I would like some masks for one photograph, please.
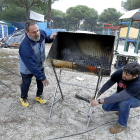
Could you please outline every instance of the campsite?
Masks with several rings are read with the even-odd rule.
[[[20,89],[21,79],[19,70],[18,59],[18,49],[1,48],[0,55],[0,74],[2,79],[0,81],[6,85],[0,84],[0,99],[1,97],[0,104],[1,108],[0,125],[1,132],[0,133],[0,139],[4,140],[6,136],[8,140],[16,139],[20,139],[22,140],[27,139],[46,140],[58,138],[58,139],[71,140],[75,140],[80,139],[88,140],[93,139],[100,140],[105,138],[109,140],[115,139],[116,140],[127,140],[131,138],[136,140],[140,139],[139,130],[140,111],[139,108],[132,109],[130,114],[129,123],[127,130],[119,134],[110,134],[108,130],[110,126],[116,123],[117,119],[118,118],[114,112],[106,112],[102,110],[101,106],[94,107],[94,109],[89,126],[89,131],[86,132],[86,128],[88,120],[88,115],[90,107],[90,104],[84,101],[75,98],[75,93],[89,99],[91,99],[92,94],[94,96],[95,90],[83,88],[66,84],[61,84],[62,91],[64,95],[64,100],[61,100],[54,105],[52,112],[51,117],[49,117],[50,111],[50,107],[52,103],[55,90],[56,86],[56,81],[54,73],[51,67],[45,62],[45,72],[50,84],[44,89],[44,97],[47,101],[47,104],[41,105],[34,100],[35,96],[36,89],[35,78],[34,78],[30,87],[29,94],[29,99],[30,105],[28,108],[22,107],[19,100],[20,96]],[[96,87],[97,81],[97,76],[74,72],[67,71],[63,71],[62,76],[62,81],[80,85],[93,88]],[[112,94],[116,87],[116,84],[107,92],[101,96],[106,97]],[[108,77],[103,77],[101,85],[102,85],[110,78]],[[46,55],[49,51],[51,45],[46,44]],[[111,68],[111,74],[115,71],[114,65],[112,65]],[[60,97],[60,92],[58,90],[56,99]],[[115,55],[112,64],[117,60]],[[123,45],[119,46],[119,50],[122,50],[122,46]],[[59,73],[59,68],[56,72]],[[124,42],[120,44],[124,44]]]
[[[139,130],[140,114],[139,99],[137,95],[139,95],[139,83],[134,86],[135,81],[139,80],[140,74],[133,75],[127,71],[123,71],[121,76],[115,77],[116,83],[111,86],[102,94],[100,91],[103,85],[111,79],[113,74],[124,68],[128,64],[134,62],[139,68],[140,58],[140,7],[139,0],[114,1],[108,0],[104,1],[100,0],[94,2],[91,0],[84,1],[84,0],[25,0],[2,0],[0,3],[0,115],[0,140],[66,140],[140,140],[140,135]],[[110,105],[105,102],[106,97],[112,97],[115,92],[120,94],[116,94],[116,99],[110,98],[113,105],[118,103],[117,107],[120,112],[113,111],[109,108],[105,112],[104,105]],[[135,102],[136,106],[131,109],[132,103],[128,100],[133,98],[138,101]],[[133,89],[133,91],[129,88],[131,84],[138,89]],[[122,118],[124,125],[118,122]],[[126,106],[120,106],[123,102]],[[114,132],[110,131],[112,126]],[[132,66],[129,70],[135,69]],[[125,113],[120,110],[124,109]],[[117,90],[121,87],[121,91]]]

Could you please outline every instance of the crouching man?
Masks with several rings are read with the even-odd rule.
[[[98,100],[92,100],[90,105],[95,106],[100,104],[104,104],[102,106],[103,110],[108,111],[116,111],[116,113],[118,116],[118,121],[115,126],[110,127],[109,131],[113,134],[119,133],[120,132],[126,129],[128,118],[129,118],[130,108],[135,108],[140,106],[140,75],[139,77],[140,71],[140,65],[136,62],[132,62],[134,63],[129,63],[122,68],[118,70],[112,74],[110,79],[103,85],[98,94],[98,97],[112,86],[116,83],[117,83],[117,89],[115,93],[108,97],[99,99]],[[92,98],[94,99],[94,97]]]

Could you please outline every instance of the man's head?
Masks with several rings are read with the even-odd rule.
[[[37,23],[34,21],[28,20],[27,22],[26,20],[25,26],[25,30],[27,35],[34,41],[39,41],[40,39],[40,33]]]
[[[140,73],[140,64],[136,62],[131,62],[133,63],[128,63],[128,64],[124,66],[123,70],[122,79],[124,80],[128,80],[126,81],[132,80],[136,78],[137,78]]]

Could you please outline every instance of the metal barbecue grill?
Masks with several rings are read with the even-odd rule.
[[[104,76],[109,76],[111,71],[111,67],[113,55],[114,45],[114,41],[115,37],[114,36],[102,35],[91,34],[77,33],[59,32],[55,39],[47,57],[48,64],[52,64],[56,68],[64,69],[66,70],[70,70],[88,73],[91,74],[98,74],[100,66],[102,66],[102,71],[101,75]],[[52,60],[52,63],[51,62],[50,60]]]
[[[50,111],[50,117],[52,111],[53,105],[61,99],[63,99],[63,96],[61,88],[60,83],[61,70],[69,70],[79,72],[83,72],[89,74],[97,75],[98,77],[97,85],[95,89],[95,99],[97,98],[99,87],[103,76],[110,76],[111,70],[112,58],[113,60],[114,42],[115,38],[114,36],[104,35],[90,34],[80,33],[60,32],[59,32],[54,41],[48,54],[47,59],[46,59],[48,64],[53,68],[57,82],[57,84],[53,100]],[[57,90],[58,86],[61,94],[61,96],[59,99],[55,100]],[[88,127],[93,108],[91,108],[88,116],[89,118],[87,126]],[[58,79],[58,77],[55,68],[59,68],[60,70],[60,74]],[[76,95],[76,97],[81,97],[77,95]]]

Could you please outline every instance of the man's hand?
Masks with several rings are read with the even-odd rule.
[[[91,103],[92,108],[93,107],[99,104],[97,100],[92,100]]]
[[[95,105],[99,105],[98,100],[93,100],[90,102],[92,107],[97,106]],[[105,104],[103,97],[101,100],[100,98],[100,103],[103,104]]]
[[[55,37],[58,33],[58,32],[55,33],[50,36],[50,39],[54,39]]]
[[[43,82],[42,80],[43,86],[46,86],[47,84],[47,87],[49,83],[47,79],[46,78]]]

